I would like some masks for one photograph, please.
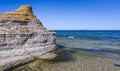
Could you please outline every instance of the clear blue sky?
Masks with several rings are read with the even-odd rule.
[[[0,13],[4,13],[5,12],[14,10],[18,8],[19,6],[24,5],[31,5],[33,8],[34,13],[42,22],[45,27],[49,29],[56,30],[54,29],[65,30],[120,30],[120,0],[0,0]]]

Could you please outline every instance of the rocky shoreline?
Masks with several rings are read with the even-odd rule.
[[[35,59],[35,57],[37,57],[43,59],[51,59],[57,56],[58,55],[53,54],[49,54],[49,52],[54,50],[58,47],[56,47],[56,41],[55,43],[56,38],[55,37],[55,33],[52,31],[46,29],[42,24],[40,20],[36,18],[37,17],[33,14],[32,7],[30,6],[21,6],[20,8],[12,12],[8,12],[3,14],[0,14],[0,71],[3,71],[12,67],[29,62]]]
[[[82,52],[82,50],[74,49],[74,50],[70,48],[65,48],[61,51],[57,51],[62,54],[60,55],[58,55],[57,59],[52,60],[48,61],[37,59],[33,61],[23,65],[21,65],[10,70],[11,71],[118,71],[120,70],[120,66],[116,63],[110,60],[104,56],[103,56],[99,54],[92,53],[86,52]]]

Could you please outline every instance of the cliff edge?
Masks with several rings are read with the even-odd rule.
[[[11,12],[7,12],[3,14],[0,14],[0,71],[3,71],[17,65],[21,64],[34,60],[36,56],[37,57],[43,59],[50,59],[55,57],[57,55],[50,53],[48,53],[56,49],[56,45],[55,40],[56,40],[54,32],[46,29],[42,24],[40,20],[36,18],[37,17],[33,14],[32,7],[30,6],[22,6],[16,10]]]

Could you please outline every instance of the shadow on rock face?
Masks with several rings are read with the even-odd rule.
[[[36,59],[33,61],[27,64],[21,65],[23,66],[19,66],[15,68],[14,68],[11,70],[9,71],[44,71],[44,69],[48,67],[49,70],[49,66],[53,66],[52,65],[64,62],[74,61],[75,58],[73,58],[72,53],[75,53],[73,51],[69,50],[64,50],[63,48],[59,48],[55,50],[50,53],[53,53],[57,55],[58,56],[51,60],[40,59]]]
[[[66,50],[58,50],[60,51],[58,55],[53,61],[62,62],[69,61],[73,61],[74,59],[70,51]]]
[[[52,60],[49,61],[61,62],[74,61],[75,59],[72,55],[72,53],[75,53],[75,51],[69,50],[65,50],[64,47],[58,45],[58,49],[53,52],[58,55]]]
[[[120,64],[114,64],[114,66],[119,67],[120,67]]]

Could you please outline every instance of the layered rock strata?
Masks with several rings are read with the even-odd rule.
[[[47,53],[49,52],[56,49],[55,38],[55,33],[52,31],[47,30],[42,24],[40,20],[36,18],[37,17],[33,14],[32,7],[30,6],[21,6],[19,9],[12,12],[8,12],[3,14],[0,14],[0,71],[3,71],[17,65],[25,63],[34,60],[36,56],[37,57],[45,59],[50,59],[56,56],[55,54],[51,54]],[[52,57],[49,56],[50,54]],[[48,55],[48,58],[47,56]]]

